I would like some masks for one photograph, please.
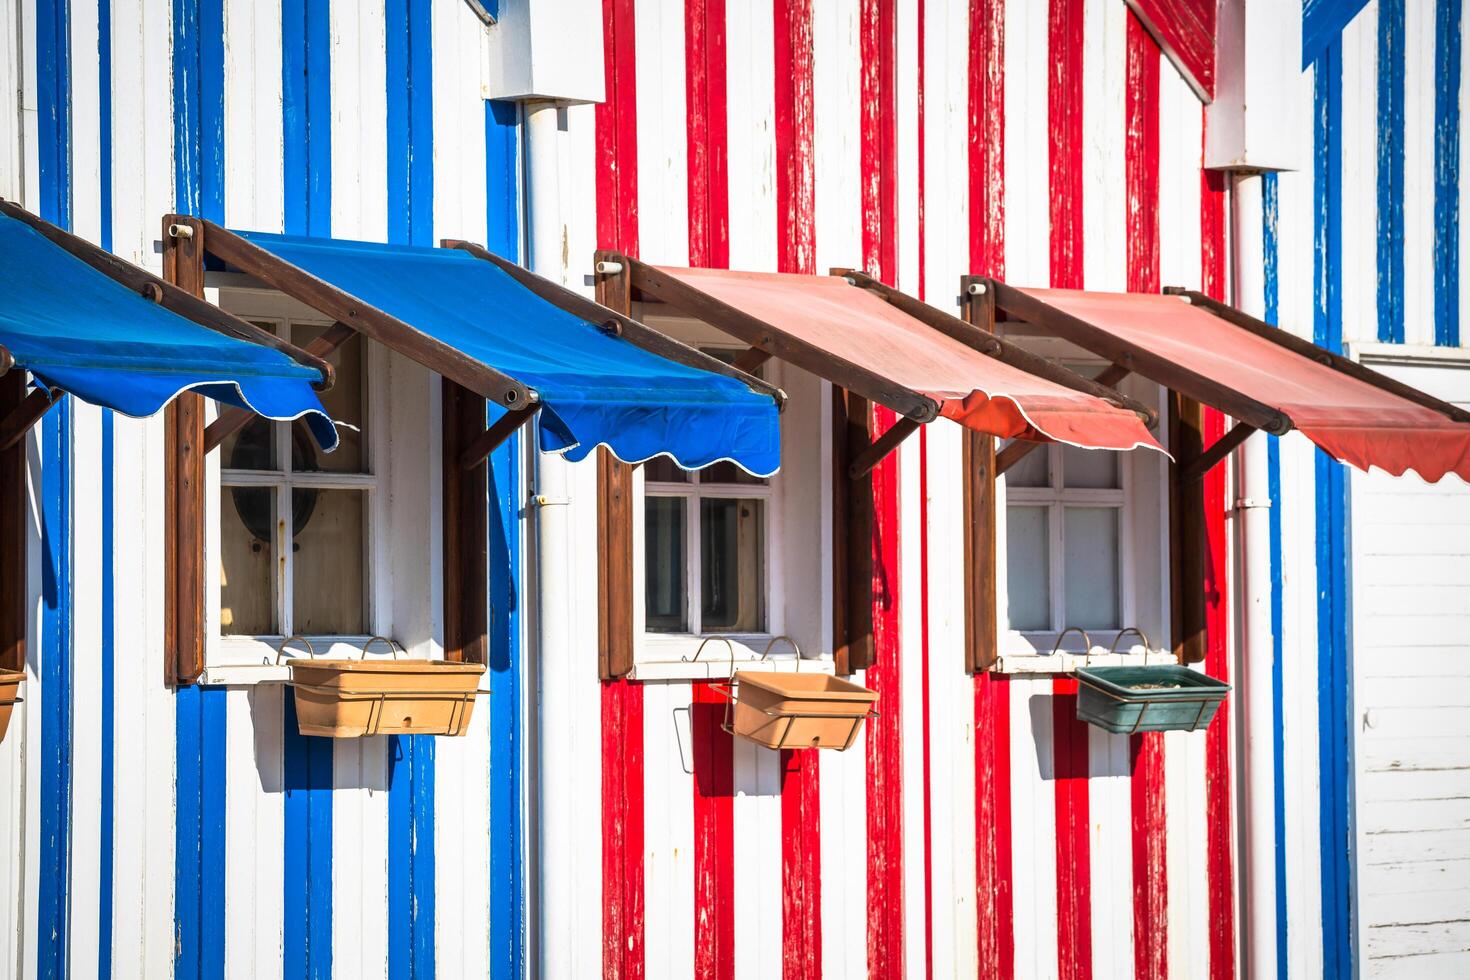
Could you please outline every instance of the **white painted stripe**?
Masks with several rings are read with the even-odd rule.
[[[1014,917],[1015,976],[1042,979],[1058,976],[1056,841],[1053,704],[1050,678],[1034,679],[1014,677],[1006,685],[1011,694],[1011,797],[1013,862],[1012,887]]]
[[[1130,13],[1126,5],[1104,0],[1086,0],[1083,62],[1083,134],[1082,157],[1083,271],[1086,288],[1119,291],[1126,289],[1127,261],[1126,115],[1125,110],[1127,58],[1126,29]]]
[[[1403,198],[1404,314],[1404,341],[1409,344],[1434,344],[1434,199],[1435,195],[1436,3],[1405,1],[1404,73],[1404,185]],[[1354,209],[1345,193],[1342,208],[1344,217]],[[1348,114],[1345,99],[1344,118]]]
[[[673,682],[643,684],[644,710],[644,933],[649,942],[645,968],[647,980],[670,980],[691,975],[694,962],[694,898],[693,747],[690,706],[691,684]]]
[[[1015,285],[1049,286],[1050,264],[1049,218],[1048,39],[1047,5],[1043,3],[1007,3],[1005,17],[1005,149],[1006,279]]]
[[[1378,335],[1378,250],[1377,167],[1378,140],[1377,91],[1377,2],[1372,0],[1342,33],[1343,62],[1342,111],[1341,139],[1342,143],[1342,249],[1343,339],[1376,340]],[[1307,111],[1303,119],[1309,121],[1312,115]],[[1310,155],[1302,160],[1310,165]],[[1432,336],[1433,324],[1427,324]]]
[[[263,685],[247,688],[230,688],[226,694],[225,853],[225,976],[238,979],[281,977],[283,929],[282,917],[284,824],[283,723],[283,698],[293,696],[284,685]]]
[[[774,37],[771,10],[759,4],[727,3],[726,63],[728,156],[728,179],[730,267],[738,269],[776,270],[777,220],[774,97]]]
[[[226,222],[232,227],[275,232],[282,231],[283,201],[282,153],[283,149],[281,23],[280,0],[264,0],[251,4],[226,4],[224,11],[226,34],[224,88],[225,187],[224,200]]]
[[[1091,932],[1094,975],[1127,977],[1134,973],[1133,930],[1134,899],[1132,866],[1133,852],[1130,739],[1088,725],[1089,757],[1089,849],[1091,884]],[[1160,937],[1142,937],[1144,942],[1162,941]]]
[[[814,185],[817,271],[839,266],[859,266],[862,262],[860,179],[860,58],[858,44],[858,0],[838,0],[813,5],[814,174],[819,175]]]
[[[681,0],[636,0],[634,18],[636,48],[637,141],[640,254],[645,261],[685,266],[688,260],[688,185],[684,7]]]
[[[332,227],[334,236],[383,241],[387,236],[386,140],[383,135],[386,119],[385,23],[381,4],[333,3],[330,7],[332,95]]]
[[[900,805],[902,819],[904,964],[907,975],[923,975],[926,963],[925,854],[924,808],[926,792],[923,752],[926,733],[924,718],[922,584],[920,462],[918,437],[910,437],[897,450],[899,472],[898,585],[902,723]]]
[[[780,753],[739,738],[733,740],[735,798],[733,802],[734,910],[735,977],[739,980],[755,980],[782,975],[783,910],[781,774]]]

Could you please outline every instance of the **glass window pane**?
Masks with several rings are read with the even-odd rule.
[[[220,445],[220,466],[227,470],[279,470],[276,455],[276,434],[281,425],[257,416],[240,429],[226,438]]]
[[[318,448],[302,422],[293,423],[293,468],[301,471],[366,472],[364,445],[365,343],[360,335],[355,335],[325,358],[334,366],[335,380],[332,388],[319,393],[323,406],[334,421],[339,422],[339,447],[329,455]],[[291,342],[303,348],[328,328],[318,325],[292,324]]]
[[[1017,630],[1047,630],[1051,628],[1049,554],[1049,509],[1044,507],[1022,506],[1008,506],[1006,518],[1008,617],[1010,628]],[[1045,452],[1033,454],[1045,457]]]
[[[1063,477],[1066,486],[1070,488],[1113,489],[1119,488],[1119,453],[1102,450],[1090,450],[1067,446],[1063,448]]]
[[[1038,445],[1018,461],[1003,474],[1008,487],[1046,487],[1050,486],[1049,450],[1046,445]]]
[[[700,472],[700,483],[704,485],[715,484],[758,485],[765,485],[769,483],[769,479],[752,476],[733,463],[727,461],[713,464]]]
[[[1066,626],[1077,626],[1086,629],[1119,628],[1119,509],[1108,507],[1066,507],[1064,521],[1064,559],[1063,576],[1065,595]]]
[[[704,632],[759,632],[765,628],[764,501],[752,499],[704,498],[700,510],[702,607],[702,628]]]
[[[293,631],[308,635],[366,635],[364,523],[365,492],[354,490],[322,490],[296,487],[292,492],[293,522],[295,526],[293,581]]]
[[[273,635],[279,632],[272,584],[274,572],[272,540],[275,521],[275,490],[267,487],[224,487],[221,491],[219,568],[220,590],[219,624],[222,635]]]
[[[690,483],[690,473],[682,469],[668,457],[662,455],[646,461],[643,465],[645,482]]]
[[[686,584],[686,500],[682,498],[650,495],[645,497],[645,629],[651,632],[688,632]]]

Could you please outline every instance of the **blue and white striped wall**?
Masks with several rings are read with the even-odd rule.
[[[494,463],[492,690],[466,739],[315,740],[300,737],[281,687],[168,689],[162,684],[162,425],[75,406],[52,412],[31,444],[41,533],[32,545],[34,608],[26,700],[0,750],[0,882],[0,973],[18,976],[498,976],[521,976],[525,955],[520,608],[519,442],[498,451]],[[427,244],[444,237],[471,238],[512,257],[521,251],[518,110],[481,99],[483,26],[461,0],[389,0],[382,5],[306,0],[77,0],[65,5],[5,0],[0,3],[0,80],[23,95],[24,112],[0,118],[0,192],[139,264],[158,269],[159,219],[171,210],[189,211],[236,227]]]

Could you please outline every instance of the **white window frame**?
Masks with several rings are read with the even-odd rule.
[[[1142,475],[1145,459],[1159,455],[1142,449],[1118,453],[1119,487],[1110,489],[1065,487],[1065,451],[1062,445],[1046,445],[1031,452],[1048,454],[1049,487],[1012,487],[1002,474],[997,493],[997,581],[998,622],[1002,624],[996,669],[1002,673],[1068,673],[1083,665],[1127,665],[1174,662],[1171,647],[1169,550],[1169,496],[1167,459],[1147,460],[1156,467],[1151,480]],[[1085,651],[1078,635],[1073,632],[1054,656],[1065,620],[1064,551],[1064,506],[1119,506],[1119,629],[1087,629],[1092,648]],[[1008,615],[1007,515],[1010,504],[1048,506],[1049,559],[1048,566],[1052,628],[1044,630],[1010,629]],[[1010,336],[1031,351],[1080,369],[1103,367],[1103,362],[1073,346],[1049,337]],[[1155,403],[1162,419],[1167,417],[1167,390],[1132,379],[1132,395]],[[1151,555],[1138,545],[1146,534],[1158,543],[1148,574],[1159,583],[1158,595],[1146,594],[1139,584]],[[1108,653],[1128,627],[1142,627],[1149,640],[1147,648],[1139,637],[1129,632],[1117,653]],[[1162,423],[1154,435],[1165,440]]]
[[[367,434],[362,447],[365,473],[225,470],[220,448],[206,456],[206,521],[205,669],[200,683],[242,685],[286,682],[290,672],[280,660],[307,654],[303,644],[293,643],[283,656],[277,656],[282,641],[291,635],[289,613],[294,561],[287,561],[275,584],[277,625],[284,631],[270,636],[223,634],[219,618],[221,600],[218,563],[222,491],[231,486],[266,486],[278,489],[276,521],[278,537],[292,524],[291,497],[285,486],[319,489],[350,489],[364,494],[363,588],[364,619],[370,630],[362,635],[306,635],[318,657],[346,658],[391,655],[380,640],[368,647],[374,636],[393,636],[392,611],[393,572],[389,559],[392,535],[382,531],[389,527],[391,499],[391,430],[389,352],[363,337],[363,417]],[[326,327],[333,322],[322,314],[275,291],[250,287],[228,290],[222,306],[238,317],[271,326],[280,336],[288,325]],[[440,551],[435,534],[430,534],[431,559],[437,584]],[[290,439],[276,438],[277,467],[290,451]],[[438,445],[438,416],[425,436]],[[215,277],[233,287],[235,275],[217,273]],[[218,413],[211,401],[209,421]],[[278,539],[276,554],[287,553]],[[438,507],[432,509],[437,523]]]

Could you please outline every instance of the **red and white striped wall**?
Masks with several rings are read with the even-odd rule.
[[[1230,977],[1235,971],[1228,719],[1204,735],[1111,737],[1074,720],[1075,682],[1047,677],[967,677],[961,666],[959,431],[941,421],[879,468],[877,662],[860,679],[880,692],[884,709],[849,752],[780,756],[723,735],[715,697],[702,682],[621,682],[600,686],[602,739],[584,741],[589,797],[567,802],[588,815],[599,802],[601,889],[583,888],[578,921],[601,924],[597,936],[545,937],[577,945],[576,968],[615,977],[750,976]],[[568,234],[571,251],[618,246],[653,262],[806,272],[857,264],[950,310],[961,273],[990,272],[1020,284],[1148,289],[1167,283],[1224,291],[1226,214],[1223,187],[1201,173],[1204,107],[1122,2],[1110,0],[733,3],[726,0],[605,0],[607,104],[570,111],[570,135],[585,202]],[[1224,485],[1211,486],[1218,543],[1209,671],[1225,674]],[[691,733],[694,777],[685,772],[677,732]]]

